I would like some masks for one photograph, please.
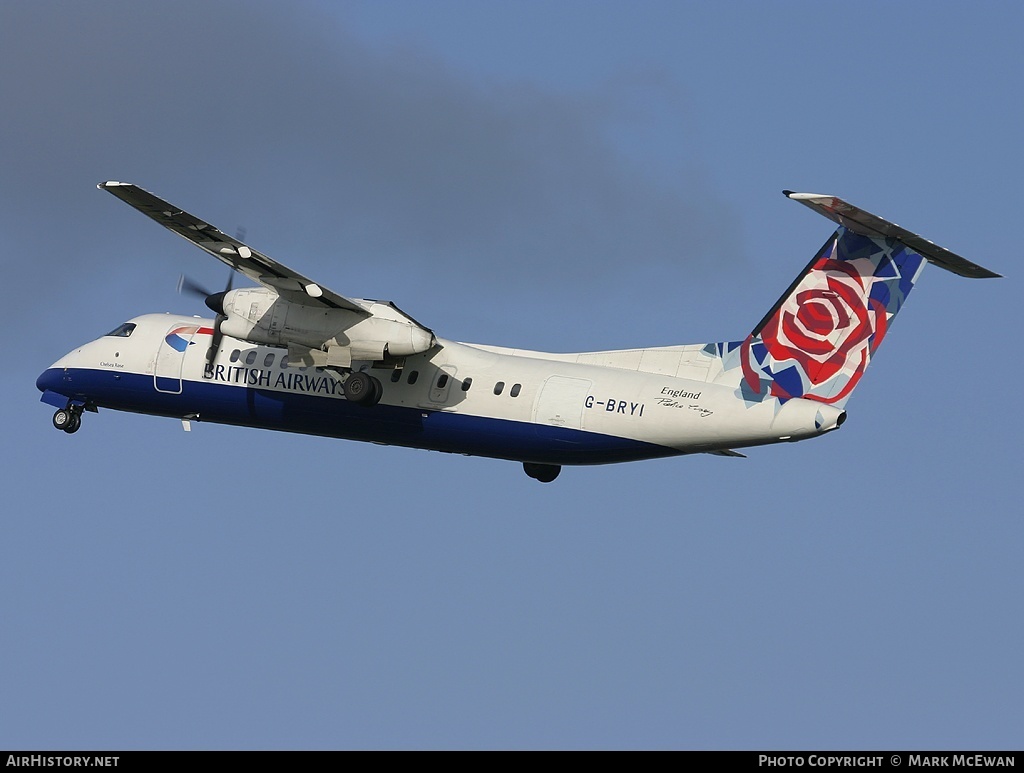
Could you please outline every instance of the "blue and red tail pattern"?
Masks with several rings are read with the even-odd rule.
[[[869,238],[840,227],[821,249],[795,283],[741,345],[742,389],[745,399],[758,401],[769,395],[783,401],[798,397],[816,400],[842,407],[859,381],[921,273],[926,258],[898,241]]]
[[[722,361],[723,372],[715,381],[736,384],[746,402],[760,402],[773,397],[781,403],[793,398],[813,399],[842,408],[859,382],[928,261],[967,278],[998,277],[994,273],[896,225],[834,197],[786,192],[787,196],[802,203],[840,225],[782,297],[744,341],[714,345],[713,350]]]

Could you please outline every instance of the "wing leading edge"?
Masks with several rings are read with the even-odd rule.
[[[113,181],[99,183],[97,188],[107,191],[171,231],[186,239],[251,280],[271,289],[289,301],[306,305],[345,309],[369,316],[370,312],[356,301],[334,293],[291,269],[224,233],[215,227],[133,184]]]
[[[215,227],[133,184],[114,181],[98,183],[98,188],[107,191],[166,228],[187,240],[253,281],[272,290],[286,300],[300,305],[342,309],[368,317],[374,316],[373,303],[383,303],[410,323],[433,335],[431,331],[392,303],[348,298],[330,290],[221,231]]]

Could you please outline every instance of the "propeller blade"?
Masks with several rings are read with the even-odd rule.
[[[219,350],[222,338],[221,323],[226,318],[222,315],[218,314],[214,321],[213,332],[211,339],[211,344],[207,352],[207,361],[212,365]]]
[[[177,286],[177,291],[179,294],[186,293],[205,298],[212,294],[203,286],[181,273]]]
[[[222,337],[221,324],[226,318],[223,304],[226,295],[233,289],[234,271],[230,271],[226,285],[224,290],[216,293],[211,293],[202,285],[183,274],[180,275],[177,287],[178,294],[186,293],[203,298],[206,306],[216,314],[210,346],[207,352],[207,361],[212,364],[220,347]]]
[[[211,345],[207,353],[208,362],[212,364],[220,347],[221,342],[223,335],[221,329],[221,323],[227,318],[224,312],[223,305],[224,297],[232,290],[235,271],[229,271],[228,278],[224,291],[206,297],[206,306],[217,314],[214,324],[214,330],[211,341]]]

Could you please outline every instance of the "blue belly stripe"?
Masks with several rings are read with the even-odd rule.
[[[245,426],[520,461],[571,465],[600,464],[674,456],[680,453],[671,448],[620,437],[572,429],[443,411],[381,404],[368,409],[339,398],[184,380],[180,394],[157,391],[153,376],[92,369],[48,369],[37,379],[37,387],[47,395],[60,394],[71,400],[89,402],[97,407],[178,418],[195,414],[204,422]]]

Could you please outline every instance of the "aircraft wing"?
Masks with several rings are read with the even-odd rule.
[[[108,181],[98,184],[97,188],[107,191],[173,232],[186,239],[251,280],[273,290],[288,301],[305,305],[344,309],[371,317],[372,312],[357,301],[337,294],[239,241],[225,234],[213,226],[129,182]]]

